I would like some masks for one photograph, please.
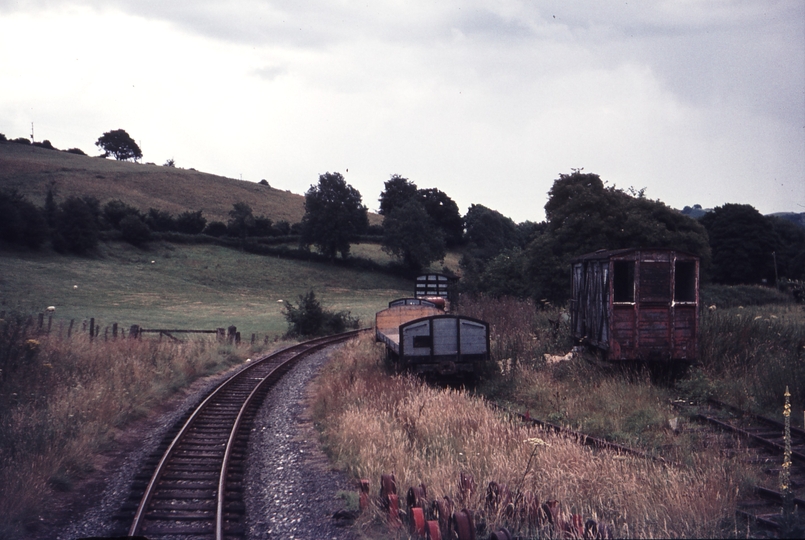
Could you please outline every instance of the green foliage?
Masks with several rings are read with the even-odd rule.
[[[48,230],[47,223],[42,211],[32,203],[26,199],[15,190],[0,190],[0,239],[14,245],[24,246],[35,249],[40,247],[46,240],[48,236]]]
[[[112,228],[120,230],[121,228],[121,221],[128,216],[133,216],[139,219],[142,219],[142,214],[138,209],[123,202],[122,200],[117,199],[109,201],[103,206],[102,213],[103,218],[107,225]]]
[[[152,231],[159,232],[167,232],[176,230],[176,222],[172,215],[169,212],[160,210],[151,207],[144,218],[145,222]]]
[[[766,218],[772,226],[776,239],[774,256],[777,266],[777,271],[776,275],[781,281],[785,278],[796,280],[805,280],[805,230],[792,221],[774,216],[767,216]]]
[[[504,295],[523,297],[528,295],[527,279],[524,274],[526,267],[526,261],[521,250],[527,240],[537,233],[538,226],[529,223],[517,225],[509,218],[482,205],[471,205],[464,219],[466,230],[464,240],[466,248],[460,262],[463,272],[462,287],[468,291],[485,293],[496,297]]]
[[[207,235],[215,237],[221,237],[226,235],[228,231],[227,226],[225,223],[218,221],[213,221],[207,224],[203,232]]]
[[[385,182],[385,189],[380,195],[380,206],[379,213],[387,218],[396,209],[400,209],[411,201],[415,201],[422,205],[431,223],[440,233],[447,248],[458,246],[462,242],[463,232],[463,222],[457,204],[445,193],[436,188],[418,189],[414,183],[409,180],[398,175],[392,175],[391,179]]]
[[[233,208],[229,213],[229,220],[227,225],[231,235],[239,237],[244,242],[250,229],[254,227],[255,220],[253,214],[252,208],[247,204],[243,202],[238,202],[233,204]]]
[[[435,188],[421,189],[417,192],[417,197],[437,229],[439,229],[444,237],[445,244],[449,248],[458,246],[462,242],[463,232],[463,222],[457,204],[445,193]]]
[[[634,196],[614,187],[605,187],[598,175],[575,171],[571,174],[562,174],[553,184],[545,207],[547,222],[544,232],[531,241],[526,251],[527,263],[526,274],[530,279],[529,290],[536,299],[544,298],[554,302],[564,302],[570,295],[570,262],[574,257],[601,249],[642,248],[670,248],[688,252],[700,257],[702,267],[707,269],[710,259],[710,250],[705,229],[698,222],[668,207],[664,203],[645,198],[642,190],[631,190]]]
[[[62,253],[86,254],[98,245],[99,231],[96,214],[98,210],[96,205],[97,201],[83,199],[76,197],[70,197],[60,205],[55,217],[55,226],[53,234],[53,245],[56,250]]]
[[[86,156],[85,152],[78,148],[69,148],[71,149],[64,150],[64,152],[73,154],[77,155]]]
[[[130,213],[124,217],[120,222],[119,226],[124,240],[136,246],[141,246],[149,241],[151,237],[151,231],[146,223],[139,217]]]
[[[379,201],[380,205],[378,213],[384,216],[388,215],[395,208],[401,207],[410,200],[416,198],[418,190],[416,185],[409,180],[399,175],[395,174],[389,180],[384,183],[384,190],[380,195]]]
[[[125,130],[119,129],[106,132],[94,143],[105,152],[102,157],[112,156],[117,160],[125,161],[130,160],[136,161],[142,158],[142,153],[139,147],[136,143]]]
[[[289,222],[285,220],[281,220],[274,224],[273,227],[275,231],[278,236],[287,236],[291,234],[291,226]]]
[[[725,204],[702,217],[701,221],[708,233],[713,256],[711,275],[714,282],[731,285],[738,284],[761,283],[764,279],[769,283],[774,283],[774,263],[772,254],[777,244],[773,226],[771,222],[750,205],[734,204]]]
[[[320,175],[318,186],[311,186],[305,195],[305,214],[301,223],[301,234],[300,245],[308,247],[313,244],[328,258],[332,260],[340,253],[343,259],[349,255],[350,244],[356,237],[364,232],[368,225],[367,209],[361,202],[361,196],[358,190],[347,184],[341,173],[328,173]]]
[[[383,251],[401,260],[406,267],[414,272],[418,272],[425,268],[429,267],[432,262],[443,259],[445,255],[445,241],[441,232],[432,221],[423,206],[415,199],[411,199],[402,206],[393,209],[385,216],[383,231]]]
[[[340,333],[350,329],[358,328],[359,320],[351,317],[350,312],[331,312],[323,308],[320,302],[316,298],[313,290],[303,295],[299,295],[299,305],[295,306],[290,302],[285,302],[285,311],[284,315],[288,324],[288,330],[287,335],[291,337],[313,337]]]
[[[199,234],[204,231],[208,221],[202,215],[202,211],[200,210],[196,212],[186,211],[178,215],[175,220],[175,231],[186,234]]]
[[[47,149],[52,150],[57,150],[48,139],[40,142],[33,142],[32,145],[38,147]]]
[[[465,240],[468,252],[474,257],[485,261],[495,257],[504,250],[513,248],[518,245],[518,229],[514,221],[496,211],[481,205],[472,204],[469,209],[464,219],[465,232]]]

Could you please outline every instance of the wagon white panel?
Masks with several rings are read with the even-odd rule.
[[[420,323],[411,324],[403,329],[403,348],[405,356],[428,356],[431,354],[430,347],[414,347],[415,337],[420,336],[430,336],[430,328],[429,321],[427,320]]]
[[[432,320],[433,324],[433,351],[434,355],[452,355],[458,353],[458,327],[454,318],[437,318]]]
[[[486,326],[472,321],[460,320],[461,350],[461,354],[485,354],[487,351],[487,343]]]

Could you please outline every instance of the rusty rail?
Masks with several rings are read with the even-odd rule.
[[[754,425],[754,427],[746,428],[698,411],[692,413],[690,417],[751,442],[765,449],[775,457],[783,458],[786,444],[769,439],[769,435],[782,440],[784,435],[784,426],[782,422],[749,412],[715,399],[709,399],[707,405],[727,412]],[[772,513],[755,513],[739,509],[736,515],[765,529],[777,530],[781,528],[779,509]],[[789,427],[794,448],[791,449],[792,464],[801,469],[805,466],[805,431],[799,428]],[[759,486],[754,486],[753,491],[756,497],[770,502],[775,505],[782,505],[784,498],[783,493]],[[794,496],[793,502],[796,509],[800,512],[805,509],[805,500]],[[750,499],[741,503],[745,506],[760,506],[757,500]],[[675,406],[682,409],[691,407],[691,405],[675,403]]]

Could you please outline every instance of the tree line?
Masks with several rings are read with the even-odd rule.
[[[70,197],[56,204],[54,186],[50,186],[44,209],[39,209],[15,191],[0,191],[0,241],[35,248],[50,240],[56,252],[85,254],[95,249],[101,231],[118,230],[123,239],[138,246],[150,241],[152,233],[166,232],[240,238],[241,244],[255,238],[297,235],[300,249],[314,248],[327,259],[349,258],[350,245],[365,235],[374,235],[402,269],[413,275],[444,259],[447,250],[461,251],[462,289],[468,292],[533,298],[549,302],[565,302],[569,295],[570,261],[577,256],[601,249],[662,247],[686,251],[700,257],[703,280],[730,285],[760,283],[773,285],[785,279],[805,280],[805,230],[788,220],[760,214],[752,205],[726,204],[695,219],[645,196],[645,190],[623,189],[608,185],[596,174],[575,170],[556,179],[548,193],[544,221],[518,223],[494,210],[474,203],[463,217],[453,199],[437,188],[419,189],[413,181],[396,174],[390,177],[379,197],[383,226],[368,226],[368,211],[358,190],[348,184],[339,172],[326,172],[305,194],[305,213],[301,223],[275,222],[265,216],[255,216],[246,202],[234,203],[227,222],[205,220],[200,210],[174,215],[152,208],[145,213],[117,199],[103,204],[91,197]],[[100,137],[95,145],[119,160],[140,159],[140,149],[124,130],[113,130]],[[52,148],[47,140],[36,145]],[[27,138],[10,141],[28,143]]]
[[[203,211],[186,211],[176,215],[154,208],[144,212],[118,199],[109,201],[102,205],[97,198],[71,196],[57,203],[55,184],[50,184],[43,207],[38,207],[13,189],[0,189],[0,240],[12,245],[38,249],[49,241],[56,252],[83,255],[91,253],[97,246],[102,233],[116,230],[122,239],[136,246],[142,246],[152,239],[152,233],[172,232],[189,235],[205,234],[213,237],[256,238],[287,236],[298,232],[298,225],[292,225],[285,221],[274,222],[265,216],[255,216],[251,208],[245,202],[234,203],[227,222],[209,221],[203,216]]]
[[[399,175],[392,175],[381,192],[379,213],[383,215],[382,248],[414,274],[443,259],[448,248],[461,251],[462,290],[499,296],[531,297],[539,301],[563,303],[570,295],[570,261],[577,256],[601,249],[644,248],[668,248],[688,252],[701,258],[702,280],[725,284],[777,284],[781,279],[805,280],[805,230],[788,220],[760,214],[752,205],[726,204],[707,213],[699,221],[646,196],[645,189],[622,189],[607,185],[598,175],[574,169],[570,174],[560,174],[551,187],[545,207],[546,221],[518,223],[494,210],[474,203],[462,217],[455,202],[439,189],[419,189],[415,183]],[[367,210],[358,191],[347,184],[341,174],[327,172],[305,194],[306,212],[301,224],[302,247],[314,245],[331,259],[349,256],[349,244],[367,229]]]

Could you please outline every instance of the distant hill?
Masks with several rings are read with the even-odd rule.
[[[776,213],[769,214],[769,215],[780,218],[785,219],[792,222],[800,227],[805,229],[805,213],[783,212]]]
[[[792,222],[800,227],[805,228],[805,213],[783,212],[768,214],[770,216],[781,218]],[[692,207],[686,205],[680,212],[683,214],[695,219],[699,219],[713,210],[711,208],[703,209],[700,204],[696,204]]]
[[[682,214],[690,217],[697,220],[713,209],[703,209],[700,204],[696,204],[692,207],[686,205],[681,211]]]
[[[264,215],[275,222],[283,220],[293,223],[299,222],[304,214],[304,196],[248,181],[237,180],[187,169],[119,161],[73,154],[62,151],[9,142],[0,144],[0,188],[14,188],[40,207],[44,202],[50,181],[56,181],[57,202],[71,196],[93,196],[103,204],[110,200],[118,199],[143,211],[153,208],[169,212],[175,215],[187,210],[201,210],[208,221],[226,221],[234,203],[245,202],[252,208],[254,215]],[[381,216],[370,214],[370,223],[381,223]]]

